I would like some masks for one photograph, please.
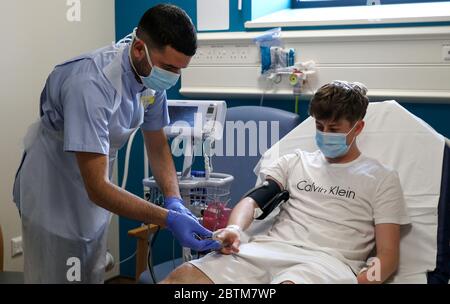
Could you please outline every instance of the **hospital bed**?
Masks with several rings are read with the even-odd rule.
[[[400,263],[398,271],[388,282],[393,283],[448,283],[450,272],[450,150],[446,139],[428,125],[394,101],[370,103],[365,120],[367,125],[358,140],[359,147],[364,154],[377,159],[384,164],[397,170],[404,192],[408,210],[412,225],[403,227],[401,233]],[[290,132],[263,154],[254,171],[258,180],[261,168],[269,165],[278,158],[299,148],[309,151],[317,150],[315,143],[315,126],[313,118],[308,118]],[[269,228],[276,213],[274,213],[264,221],[254,222],[247,232],[246,236],[264,232]],[[226,160],[230,170],[239,168],[243,172],[242,166],[235,166],[233,161]],[[140,282],[150,282],[148,272],[143,273]],[[160,269],[164,272],[170,271],[169,263]],[[215,160],[219,167],[222,160]],[[252,181],[248,174],[244,175]]]

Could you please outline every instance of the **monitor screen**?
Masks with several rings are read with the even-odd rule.
[[[194,127],[195,112],[196,114],[198,110],[198,107],[191,106],[187,107],[183,106],[169,106],[168,109],[169,109],[170,125],[172,125],[178,121],[182,121],[187,123],[192,127]]]

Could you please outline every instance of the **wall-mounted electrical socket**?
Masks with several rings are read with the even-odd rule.
[[[442,60],[445,61],[450,61],[450,45],[443,45],[442,48]]]
[[[14,257],[23,253],[22,240],[22,236],[17,236],[19,237],[12,238],[11,241],[11,256]]]
[[[223,65],[257,64],[260,60],[259,51],[256,46],[242,45],[205,45],[199,47],[196,54],[193,58],[191,64],[194,65],[214,65],[216,64]]]

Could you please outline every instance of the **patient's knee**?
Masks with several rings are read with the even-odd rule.
[[[178,267],[165,278],[160,284],[186,284],[201,283],[205,284],[212,283],[212,281],[198,269],[190,263],[185,263]]]
[[[159,283],[162,284],[176,284],[180,282],[187,275],[189,275],[189,272],[193,270],[190,268],[194,267],[188,263],[184,263],[169,274],[164,280]]]

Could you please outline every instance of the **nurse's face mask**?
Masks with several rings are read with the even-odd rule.
[[[147,60],[151,68],[151,70],[148,76],[143,76],[138,73],[134,65],[133,61],[131,57],[131,51],[132,47],[130,47],[130,58],[131,64],[133,68],[136,73],[140,78],[142,82],[145,87],[157,91],[162,91],[166,90],[170,88],[176,84],[180,76],[180,74],[168,71],[161,68],[153,64],[150,57],[147,46],[144,41],[144,47]],[[136,40],[140,40],[139,37],[138,39],[134,33],[134,37]]]
[[[316,129],[316,143],[318,147],[324,155],[326,157],[331,159],[343,156],[348,153],[348,152],[356,137],[355,135],[350,144],[347,144],[347,136],[351,133],[358,123],[358,120],[351,129],[347,133],[343,133],[325,132]]]

